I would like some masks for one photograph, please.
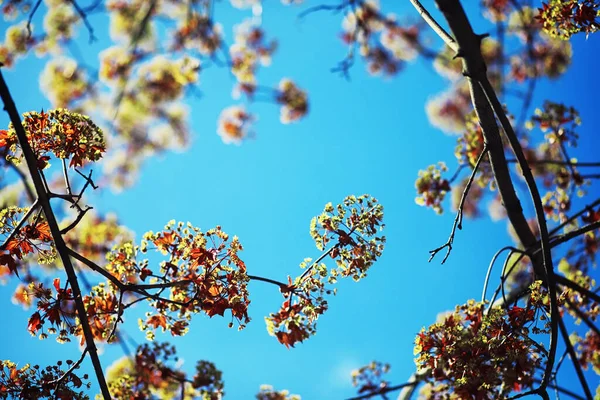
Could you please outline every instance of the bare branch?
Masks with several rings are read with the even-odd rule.
[[[78,212],[78,214],[75,220],[70,224],[66,227],[62,229],[61,229],[60,233],[64,235],[77,226],[77,224],[81,221],[84,216],[89,210],[93,209],[94,208],[89,206],[84,209]]]
[[[89,43],[92,43],[97,40],[97,39],[94,34],[94,30],[87,18],[87,15],[85,10],[81,8],[75,0],[68,0],[73,6],[77,12],[84,23],[88,31],[89,37]]]
[[[32,35],[31,23],[36,12],[40,5],[42,1],[43,0],[37,0],[35,4],[29,14],[26,27],[28,32],[28,36],[27,39],[31,39]]]
[[[305,10],[299,14],[297,18],[301,20],[313,13],[321,11],[332,11],[334,14],[344,10],[345,8],[349,6],[349,1],[345,1],[341,3],[336,5],[320,5],[311,7]]]
[[[465,201],[482,160],[487,153],[487,147],[485,144],[482,150],[473,169],[472,173],[463,191],[457,211],[449,239],[445,244],[433,250],[430,250],[430,257],[428,261],[430,262],[442,249],[447,248],[446,254],[441,263],[444,264],[449,256],[452,249],[453,242],[457,227],[460,231],[462,229],[463,211]]]
[[[418,0],[410,0],[412,4],[422,17],[425,21],[434,31],[453,51],[458,52],[458,45],[454,39],[441,27]]]

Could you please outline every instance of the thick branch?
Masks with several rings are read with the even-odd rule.
[[[490,159],[493,154],[497,156],[501,155],[501,162],[491,162],[501,195],[502,191],[498,174],[499,170],[509,171],[495,118],[497,115],[507,136],[524,175],[534,206],[541,236],[542,264],[538,257],[533,257],[533,264],[536,275],[544,277],[549,291],[551,310],[551,325],[550,350],[542,384],[538,393],[545,393],[545,389],[549,381],[555,358],[558,334],[557,323],[558,312],[556,296],[556,291],[548,231],[541,199],[535,180],[527,162],[518,139],[486,75],[486,66],[482,56],[480,47],[481,41],[486,35],[476,35],[473,31],[463,8],[458,0],[435,0],[447,20],[459,46],[457,54],[463,61],[464,74],[468,77],[472,99],[484,133],[485,142],[493,140],[494,144],[490,143]],[[518,219],[519,226],[514,226],[518,236],[526,248],[534,244],[535,238],[524,218],[519,200],[514,192],[509,174],[504,177],[507,184],[508,194],[514,196],[515,204],[519,208],[512,211]],[[508,213],[512,212],[505,203]]]
[[[25,130],[21,122],[21,117],[17,109],[1,72],[0,73],[0,95],[4,104],[4,108],[9,115],[19,141],[39,202],[47,221],[55,244],[56,250],[60,257],[71,287],[78,316],[81,324],[86,344],[102,394],[105,400],[110,400],[110,395],[98,354],[88,319],[80,288],[74,268],[70,258],[68,249],[61,234],[60,230],[50,203],[50,199],[37,166],[37,159],[28,142]]]

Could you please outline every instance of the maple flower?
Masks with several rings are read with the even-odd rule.
[[[229,143],[240,144],[245,138],[249,136],[251,123],[254,121],[254,117],[250,114],[246,112],[244,106],[232,106],[223,110],[220,115],[218,122],[218,127],[217,132],[221,137],[224,143],[229,144]]]
[[[395,20],[388,19],[385,29],[381,32],[380,41],[383,46],[391,53],[396,60],[410,61],[416,58],[418,54],[417,48],[418,42],[418,38],[420,31],[418,26],[414,25],[407,28],[401,27],[396,24]]]
[[[353,371],[351,375],[352,379],[352,384],[354,387],[358,387],[358,393],[361,394],[376,393],[388,387],[389,383],[381,378],[383,375],[390,371],[390,365],[375,361],[374,361],[369,364]]]
[[[467,85],[460,83],[458,85],[428,101],[426,105],[426,111],[430,121],[434,126],[447,133],[461,133],[465,128],[465,116],[469,115],[472,108],[470,96]]]
[[[76,60],[63,57],[58,57],[48,61],[44,69],[40,75],[40,86],[42,90],[56,108],[67,107],[85,95],[89,88],[87,77],[83,71],[79,69]]]
[[[280,118],[281,122],[285,124],[297,121],[306,115],[308,111],[308,101],[306,92],[297,87],[294,82],[288,79],[282,79],[279,85],[279,91],[276,98],[277,102],[282,105],[281,109]]]
[[[383,229],[383,207],[372,197],[366,194],[359,196],[347,196],[342,203],[334,207],[331,203],[326,204],[323,213],[311,219],[310,232],[319,250],[324,250],[326,245],[334,243],[321,258],[328,256],[335,260],[337,268],[328,269],[325,263],[312,262],[308,257],[299,265],[305,272],[293,281],[288,276],[288,286],[279,288],[285,300],[277,313],[271,313],[265,320],[269,334],[276,337],[280,343],[289,348],[315,334],[317,320],[328,308],[326,295],[335,294],[336,290],[326,286],[335,284],[338,278],[352,277],[356,282],[366,276],[369,269],[382,253],[386,238],[375,235]]]
[[[485,304],[469,301],[468,303],[457,307],[455,311],[444,318],[439,322],[421,330],[415,340],[416,364],[421,371],[430,371],[426,381],[444,398],[459,398],[490,399],[504,398],[512,391],[520,391],[533,387],[536,368],[540,367],[543,354],[532,344],[533,340],[527,338],[529,327],[535,319],[537,303],[533,302],[531,307],[524,308],[513,306],[506,309],[499,308],[485,309]]]
[[[437,214],[442,214],[443,212],[442,201],[444,200],[445,196],[451,189],[449,181],[446,179],[442,178],[441,174],[448,170],[445,164],[440,162],[437,166],[431,165],[425,170],[419,170],[419,176],[415,184],[418,196],[414,201],[419,205],[428,207],[432,207]]]
[[[259,393],[257,393],[256,398],[258,400],[301,400],[301,396],[293,394],[289,394],[289,391],[287,390],[276,391],[271,385],[261,385]]]
[[[59,159],[71,159],[69,166],[74,167],[82,166],[88,162],[100,160],[105,150],[105,146],[103,132],[86,116],[63,109],[54,109],[47,112],[32,112],[24,113],[23,125],[31,147],[37,159],[39,169],[47,168],[51,153]],[[0,130],[0,148],[4,147],[8,149],[7,158],[18,164],[22,161],[23,155],[14,129],[11,123],[8,130]]]
[[[109,85],[117,83],[123,84],[129,74],[136,59],[136,57],[125,48],[121,46],[113,46],[102,51],[99,55],[100,61],[99,78],[104,82]]]
[[[211,56],[222,46],[222,25],[213,23],[207,15],[202,15],[195,12],[186,18],[181,18],[175,36],[174,49],[182,49],[182,48],[199,51],[203,55]]]
[[[600,22],[598,18],[600,15],[600,5],[597,1],[589,0],[550,0],[550,1],[542,3],[542,7],[538,9],[539,14],[536,18],[540,20],[543,25],[544,31],[553,37],[565,40],[569,39],[572,35],[581,32],[585,32],[586,36],[597,31],[600,27]]]

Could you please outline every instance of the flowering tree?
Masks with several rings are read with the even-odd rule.
[[[290,79],[282,78],[274,88],[258,84],[257,69],[268,66],[278,44],[260,28],[260,1],[231,1],[234,7],[251,9],[254,17],[235,26],[234,44],[227,45],[211,1],[98,1],[86,7],[73,0],[4,1],[4,19],[15,19],[0,50],[0,60],[8,69],[30,54],[51,55],[39,80],[55,109],[19,114],[4,77],[0,77],[0,94],[11,123],[0,135],[3,168],[14,172],[16,182],[1,189],[17,192],[0,213],[1,253],[0,277],[21,279],[14,295],[15,302],[32,309],[27,328],[32,335],[45,339],[52,335],[61,343],[79,340],[82,358],[44,367],[1,361],[0,398],[84,398],[91,379],[97,380],[103,398],[222,398],[224,387],[220,371],[210,361],[198,361],[193,377],[177,368],[175,347],[155,340],[158,332],[184,336],[194,315],[230,317],[229,327],[243,328],[250,322],[248,281],[260,281],[275,285],[283,297],[281,308],[265,318],[269,334],[289,348],[315,334],[317,319],[325,313],[339,277],[360,281],[384,251],[383,208],[372,195],[348,196],[338,204],[328,203],[309,225],[319,254],[300,263],[303,272],[284,281],[253,275],[241,258],[242,240],[216,227],[205,231],[189,223],[170,221],[160,230],[146,232],[139,241],[113,217],[92,212],[83,195],[97,187],[90,166],[100,162],[109,179],[104,184],[119,189],[132,184],[144,160],[170,149],[185,147],[191,135],[183,100],[195,92],[201,69],[213,65],[233,75],[233,96],[246,102],[223,109],[216,128],[224,143],[240,144],[253,135],[253,103],[265,99],[280,107],[280,121],[285,124],[300,120],[309,110],[307,93]],[[580,162],[568,154],[577,143],[580,118],[575,107],[546,100],[532,115],[530,109],[537,80],[559,78],[569,65],[572,51],[568,39],[581,32],[592,33],[598,29],[599,4],[591,1],[549,1],[536,10],[519,1],[481,1],[484,16],[496,27],[495,38],[475,34],[458,0],[435,1],[452,32],[448,33],[417,0],[410,0],[424,21],[406,24],[369,1],[344,0],[334,5],[316,5],[301,12],[301,19],[318,12],[342,13],[342,41],[349,51],[334,70],[347,77],[359,57],[372,74],[395,75],[417,56],[433,60],[434,69],[450,81],[449,89],[427,104],[427,112],[435,127],[458,134],[456,149],[457,171],[449,178],[444,162],[418,172],[416,203],[443,213],[446,194],[451,193],[456,216],[447,242],[431,251],[431,260],[440,253],[443,263],[449,258],[464,217],[478,217],[483,197],[494,198],[492,214],[508,220],[517,244],[501,248],[490,263],[481,300],[460,305],[415,337],[416,372],[409,382],[395,386],[383,379],[390,366],[376,361],[356,371],[351,377],[361,399],[398,391],[407,399],[419,388],[422,398],[491,399],[537,395],[549,399],[549,389],[574,398],[593,398],[593,389],[582,370],[591,367],[600,374],[600,333],[597,323],[600,299],[591,271],[599,245],[600,200],[585,199],[587,189],[598,176],[581,172],[600,164]],[[96,346],[101,343],[122,343],[122,317],[134,304],[148,307],[139,327],[150,341],[115,363],[106,375]],[[105,11],[110,21],[111,46],[101,53],[99,70],[64,54],[81,25],[93,41],[96,28],[87,17]],[[564,357],[571,358],[584,396],[557,383]],[[487,290],[497,259],[507,252],[497,288],[490,297]],[[264,386],[256,396],[260,399],[294,399],[299,397]],[[519,93],[522,104],[516,117],[501,100],[510,93]],[[94,378],[77,372],[86,355],[93,362]],[[445,41],[442,49],[430,49],[429,28]],[[527,200],[533,204],[534,216],[526,215],[521,204]],[[33,23],[43,14],[43,30]],[[525,189],[515,185],[520,176],[525,180]],[[588,205],[577,210],[580,197]],[[575,328],[568,318],[584,324]],[[565,355],[557,354],[562,340]],[[55,170],[63,176],[51,180]],[[51,206],[53,199],[65,207]]]

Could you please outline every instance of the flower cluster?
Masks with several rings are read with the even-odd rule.
[[[231,59],[231,69],[233,74],[243,88],[244,92],[251,94],[256,86],[256,70],[259,63],[264,66],[270,65],[272,55],[275,51],[278,43],[274,40],[267,42],[265,38],[265,33],[252,19],[248,19],[234,27],[235,37],[235,43],[229,48]]]
[[[586,333],[585,338],[582,338],[575,333],[570,336],[570,340],[575,342],[575,347],[578,359],[583,368],[588,369],[590,365],[596,373],[600,375],[600,335],[591,330]]]
[[[306,115],[308,111],[308,101],[306,92],[297,87],[295,83],[288,79],[282,79],[279,85],[279,89],[276,96],[276,101],[282,105],[280,115],[281,122],[285,124],[297,121]]]
[[[48,334],[57,334],[56,340],[60,343],[69,342],[70,340],[69,336],[75,333],[76,329],[75,318],[76,311],[72,289],[66,287],[68,284],[63,288],[59,278],[55,278],[53,282],[53,288],[45,288],[42,283],[32,283],[29,285],[28,296],[37,299],[37,310],[30,317],[28,323],[28,330],[33,337],[41,330],[38,337],[42,339],[48,338]],[[44,329],[45,322],[49,322],[52,326],[48,329]]]
[[[517,36],[523,43],[528,44],[522,51],[510,57],[511,68],[509,78],[521,84],[526,78],[545,76],[556,78],[565,72],[571,61],[572,51],[570,43],[550,37],[542,31],[542,25],[539,19],[537,10],[527,7],[522,7],[521,9],[512,11],[509,16],[508,27],[508,32]]]
[[[535,154],[531,154],[531,161],[535,166],[534,171],[537,176],[541,178],[545,186],[550,189],[543,197],[544,208],[547,215],[557,220],[566,220],[566,214],[571,208],[572,197],[574,193],[580,197],[584,195],[584,187],[588,183],[577,170],[576,160],[569,157],[568,152],[568,147],[576,147],[578,136],[576,129],[581,123],[578,112],[572,107],[546,101],[541,109],[536,109],[535,114],[528,124],[529,128],[538,127],[545,135],[545,141],[539,145]]]
[[[6,31],[4,43],[0,45],[0,60],[4,65],[5,67],[10,68],[17,57],[24,55],[35,45],[36,40],[28,34],[26,23],[23,22],[18,24],[10,26]]]
[[[600,24],[597,18],[600,16],[600,3],[593,0],[551,0],[546,3],[542,3],[542,8],[539,9],[539,14],[537,18],[542,22],[544,31],[552,37],[554,37],[566,40],[576,33],[584,32],[588,35],[596,31],[600,28]]]
[[[108,386],[113,397],[121,399],[128,398],[136,399],[147,398],[172,398],[182,396],[186,398],[200,398],[208,400],[220,400],[224,393],[221,373],[214,364],[206,361],[199,361],[196,366],[196,373],[191,379],[186,377],[185,373],[171,365],[179,360],[174,346],[164,343],[155,342],[150,345],[145,344],[138,347],[134,357],[124,357],[116,361],[108,368],[107,375]]]
[[[30,0],[8,0],[2,2],[1,9],[4,21],[10,20],[14,20],[19,14],[23,14],[28,13],[32,5]]]
[[[468,86],[463,82],[452,87],[451,89],[436,96],[427,102],[426,107],[426,112],[431,123],[436,127],[447,133],[457,133],[465,130],[465,116],[469,115],[472,109],[471,100]]]
[[[50,365],[42,368],[38,365],[31,366],[27,364],[20,368],[14,363],[8,360],[0,361],[0,397],[5,398],[14,398],[35,400],[42,399],[68,399],[83,400],[89,398],[83,389],[89,389],[91,385],[87,373],[79,377],[76,372],[79,366],[71,369],[74,363],[72,360],[66,360],[65,364],[67,368],[71,372],[67,373],[62,361],[58,361],[55,365]]]
[[[505,397],[511,391],[519,391],[532,387],[535,369],[540,366],[543,355],[528,336],[530,326],[535,320],[536,311],[534,307],[522,308],[514,305],[506,309],[494,308],[487,311],[484,304],[471,301],[466,304],[457,307],[454,312],[444,317],[441,321],[421,330],[415,341],[416,363],[420,370],[430,370],[428,382],[432,384],[431,391],[436,394],[429,398],[447,398],[451,396],[458,398],[496,399]]]
[[[146,320],[140,322],[140,328],[153,338],[153,331],[159,327],[170,332],[174,335],[186,334],[188,322],[193,314],[204,312],[210,317],[217,315],[223,316],[226,310],[230,311],[232,320],[236,320],[241,330],[250,320],[247,311],[250,301],[248,297],[246,266],[237,254],[243,249],[237,237],[231,238],[218,226],[205,232],[189,224],[171,222],[159,233],[147,232],[138,251],[145,254],[151,247],[169,258],[161,264],[160,275],[155,274],[146,267],[147,261],[138,264],[141,279],[151,276],[153,281],[163,281],[170,286],[170,298],[148,299],[156,313],[148,313]],[[123,264],[124,269],[129,268],[127,258]],[[120,268],[119,263],[112,262],[115,268]]]
[[[431,165],[425,170],[420,170],[418,179],[416,180],[415,187],[416,187],[418,196],[415,200],[418,205],[432,208],[436,213],[441,214],[443,213],[442,203],[446,195],[451,189],[449,181],[442,177],[442,173],[447,171],[447,166],[441,162],[437,166]]]
[[[268,385],[261,385],[259,394],[258,392],[255,399],[260,400],[301,400],[301,396],[292,394],[290,395],[288,390],[276,391],[272,386]]]
[[[323,251],[328,244],[333,244],[318,260],[306,259],[299,266],[305,269],[304,273],[293,281],[288,277],[288,284],[280,288],[286,299],[282,305],[280,311],[265,318],[268,332],[288,347],[293,347],[296,342],[301,342],[316,333],[316,320],[329,308],[325,295],[335,294],[336,290],[328,288],[326,284],[334,284],[339,277],[351,277],[356,281],[365,277],[368,269],[381,255],[384,247],[385,237],[376,235],[383,227],[383,208],[375,199],[368,195],[357,196],[348,196],[343,203],[334,207],[331,203],[327,204],[322,214],[312,219],[310,231],[318,249]],[[320,261],[327,256],[335,260],[337,268],[328,269],[326,265]]]
[[[361,55],[367,63],[367,68],[370,73],[375,74],[382,72],[388,75],[394,75],[400,70],[404,62],[414,59],[421,48],[419,27],[415,25],[403,27],[398,24],[394,15],[384,15],[380,13],[378,4],[374,1],[366,1],[361,3],[356,7],[352,7],[347,13],[342,23],[342,40],[350,46],[358,46]]]
[[[42,90],[52,103],[54,107],[60,108],[71,107],[75,101],[85,96],[89,91],[91,86],[85,72],[80,68],[75,60],[62,57],[50,59],[47,63],[40,76],[40,85]]]
[[[203,15],[195,12],[188,18],[181,18],[178,27],[177,31],[174,37],[174,49],[177,50],[185,49],[198,51],[201,55],[212,56],[222,46],[222,28],[220,24],[214,24],[207,15]]]
[[[176,100],[183,95],[183,90],[188,86],[197,82],[199,78],[200,64],[200,60],[186,56],[176,60],[171,60],[162,56],[155,56],[151,61],[140,66],[138,73],[137,90],[141,95],[141,99],[145,100],[152,104]]]
[[[390,365],[375,361],[371,362],[371,363],[356,370],[352,371],[351,375],[352,377],[352,385],[358,388],[358,394],[371,393],[376,393],[388,387],[389,383],[381,378],[390,370]]]
[[[484,9],[484,16],[493,22],[504,21],[507,17],[509,11],[511,7],[511,4],[509,0],[482,0],[482,6]]]
[[[484,148],[484,141],[483,132],[476,114],[474,111],[465,116],[465,129],[462,135],[457,138],[457,145],[455,149],[455,155],[460,165],[467,165],[472,169],[476,164]],[[484,156],[480,163],[475,177],[475,181],[481,189],[493,183],[493,174],[488,156]]]
[[[375,235],[384,228],[383,219],[383,206],[378,203],[376,199],[368,195],[347,196],[342,203],[334,207],[331,202],[327,204],[322,214],[311,219],[310,233],[314,240],[318,249],[323,251],[330,242],[336,243],[330,254],[332,258],[336,259],[337,273],[343,277],[351,277],[357,281],[365,277],[369,268],[377,258],[381,255],[385,241],[385,237]]]
[[[46,168],[50,159],[50,152],[60,159],[70,159],[69,167],[75,167],[82,166],[86,163],[96,161],[100,159],[105,150],[105,145],[102,131],[86,116],[71,112],[65,109],[56,109],[46,112],[31,112],[23,114],[24,118],[23,125],[30,145],[37,159],[39,170]],[[17,164],[22,161],[23,155],[12,123],[8,130],[0,130],[0,147],[10,149],[6,157]]]
[[[224,143],[230,143],[239,144],[247,137],[251,134],[251,124],[254,118],[251,114],[247,113],[243,106],[231,106],[222,111],[219,118],[217,132],[222,139]]]
[[[18,275],[18,268],[22,260],[31,253],[37,255],[37,261],[41,264],[47,264],[53,261],[56,257],[56,253],[53,246],[53,241],[49,226],[45,219],[41,216],[41,211],[36,215],[30,216],[19,228],[19,223],[23,216],[30,211],[29,208],[20,208],[11,206],[0,210],[0,233],[4,238],[4,242],[2,248],[3,254],[0,254],[0,266],[6,267],[0,269],[0,276],[7,275],[13,273]]]
[[[121,46],[113,46],[101,52],[99,56],[100,60],[99,79],[109,85],[117,84],[121,86],[125,84],[126,80],[130,73],[134,64],[140,56],[127,51],[127,49]]]
[[[154,27],[150,17],[145,25],[139,25],[146,15],[150,16],[154,13],[153,4],[142,0],[121,1],[117,0],[111,0],[106,3],[106,8],[109,12],[110,20],[110,25],[109,27],[111,39],[120,43],[126,45],[136,42],[138,46],[146,47],[152,45]]]
[[[96,213],[92,210],[86,214],[86,217],[81,220],[74,228],[64,235],[64,239],[68,247],[89,260],[102,264],[105,260],[105,255],[116,245],[125,243],[131,241],[133,236],[132,232],[118,222],[117,217],[113,214],[104,215]]]

